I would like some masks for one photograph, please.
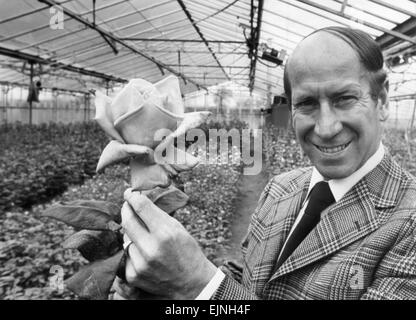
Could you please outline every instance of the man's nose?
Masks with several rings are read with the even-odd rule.
[[[328,103],[325,102],[321,104],[317,121],[316,121],[314,130],[317,135],[322,139],[330,139],[337,135],[342,129],[342,125],[338,118],[336,113],[333,109]]]

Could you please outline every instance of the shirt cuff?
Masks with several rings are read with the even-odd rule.
[[[209,300],[218,288],[225,277],[225,274],[218,268],[216,273],[210,281],[205,287],[202,291],[195,299],[196,300]]]

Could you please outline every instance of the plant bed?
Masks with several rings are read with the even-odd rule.
[[[0,299],[77,299],[70,291],[58,292],[49,286],[49,281],[51,267],[58,266],[64,270],[64,277],[67,278],[88,262],[75,250],[62,250],[60,244],[70,235],[74,233],[74,229],[56,221],[40,217],[41,212],[46,208],[59,202],[83,199],[103,200],[112,202],[121,207],[124,191],[128,186],[129,169],[123,163],[108,169],[104,174],[99,174],[88,180],[82,185],[72,185],[61,195],[46,204],[34,206],[30,211],[24,211],[20,209],[13,210],[0,217],[0,224],[3,231],[0,237],[0,247],[9,247],[0,258]],[[233,210],[233,202],[237,193],[236,183],[240,174],[238,166],[234,165],[211,165],[199,165],[191,172],[182,173],[179,178],[190,198],[188,205],[176,212],[175,216],[199,242],[206,255],[214,261],[219,247],[223,247],[230,235],[229,223]]]
[[[0,213],[6,210],[18,207],[27,209],[36,204],[45,202],[66,190],[68,186],[82,183],[85,179],[94,175],[97,161],[103,147],[108,140],[95,123],[89,122],[87,123],[65,125],[61,124],[55,124],[32,126],[20,124],[0,128],[2,138],[0,142],[0,184]]]

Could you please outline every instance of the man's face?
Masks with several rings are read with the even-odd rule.
[[[378,99],[371,96],[370,79],[367,72],[360,62],[358,56],[346,42],[330,34],[323,32],[319,32],[304,40],[295,51],[289,63],[289,75],[292,91],[292,112],[294,129],[302,148],[319,172],[327,179],[340,179],[349,176],[363,165],[375,152],[379,145],[381,137],[381,126],[380,121],[384,107],[382,99]]]

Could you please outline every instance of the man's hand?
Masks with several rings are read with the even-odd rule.
[[[195,299],[216,273],[216,268],[204,255],[197,242],[176,219],[171,217],[155,205],[145,196],[128,189],[125,193],[125,202],[121,211],[122,223],[127,235],[133,243],[128,247],[128,258],[126,264],[126,279],[128,283],[156,296],[171,299]]]

